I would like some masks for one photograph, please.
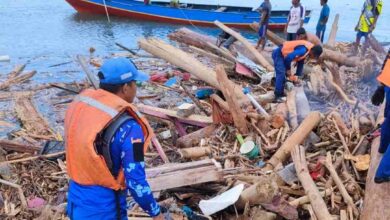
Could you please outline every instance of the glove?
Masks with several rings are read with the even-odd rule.
[[[378,86],[378,87],[371,98],[371,101],[373,105],[378,106],[383,103],[385,96],[384,86],[382,85],[380,86]]]

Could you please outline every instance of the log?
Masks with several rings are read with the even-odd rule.
[[[177,147],[182,148],[189,148],[195,146],[199,144],[201,139],[209,137],[213,135],[217,127],[217,126],[213,124],[198,130],[194,132],[181,137],[177,139]]]
[[[36,137],[39,136],[46,136],[46,137],[55,139],[56,136],[53,131],[49,126],[47,122],[43,117],[36,109],[33,103],[32,102],[30,97],[19,97],[16,99],[15,106],[15,110],[17,114],[18,119],[19,118],[22,123],[23,127],[26,131],[28,135],[32,135]]]
[[[37,152],[41,150],[41,147],[36,146],[32,145],[25,144],[10,140],[0,140],[0,147],[6,150],[10,150],[22,153],[33,153]]]
[[[386,55],[387,52],[386,51],[382,45],[381,45],[373,34],[370,34],[370,37],[368,38],[368,42],[371,47],[377,52],[378,52],[383,55]]]
[[[19,97],[29,97],[34,95],[34,92],[32,91],[13,91],[11,92],[0,92],[0,101],[5,101]]]
[[[336,37],[338,29],[339,14],[336,14],[329,36],[328,40],[329,41],[325,44],[332,48],[334,48],[336,43]]]
[[[227,101],[230,111],[231,114],[233,118],[234,124],[238,130],[241,134],[247,134],[249,131],[245,115],[236,99],[233,96],[232,91],[234,91],[234,87],[232,87],[233,83],[230,83],[230,80],[228,79],[223,66],[221,65],[217,65],[216,67],[217,79],[219,83],[219,87]]]
[[[207,160],[176,164],[166,164],[160,167],[151,168],[146,170],[147,180],[153,192],[186,186],[209,182],[219,181],[222,180],[222,170],[221,165],[217,162],[213,160],[207,159]]]
[[[211,52],[217,55],[222,56],[228,59],[233,62],[237,61],[235,58],[231,59],[230,55],[226,56],[227,54],[215,45],[216,45],[217,38],[206,35],[201,34],[188,29],[189,28],[181,28],[174,32],[168,35],[171,40],[172,40],[194,46]],[[244,45],[236,41],[230,48],[240,53],[254,62],[261,65],[253,55]],[[264,52],[263,56],[267,57]],[[273,61],[271,59],[269,62]]]
[[[160,143],[156,137],[154,135],[151,140],[153,145],[156,149],[159,155],[162,159],[165,162],[163,163],[168,163],[170,162],[163,149]]]
[[[321,113],[319,112],[314,111],[309,114],[305,119],[293,133],[292,135],[287,138],[283,144],[270,159],[264,170],[271,170],[275,168],[278,164],[283,162],[289,157],[290,153],[294,146],[295,146],[302,143],[311,132],[319,123],[321,119]]]
[[[287,104],[289,115],[289,122],[290,126],[294,131],[298,126],[298,117],[297,113],[296,96],[296,92],[295,88],[287,93]]]
[[[15,66],[15,68],[8,74],[7,78],[10,79],[14,78],[18,76],[19,76],[20,73],[25,69],[26,65],[27,64],[22,64],[24,65],[19,65]]]
[[[332,218],[323,199],[319,191],[309,173],[305,153],[305,149],[301,146],[296,145],[292,151],[291,154],[296,170],[299,179],[304,189],[310,200],[311,205],[317,218],[320,220],[328,220]]]
[[[77,58],[77,60],[85,73],[87,76],[87,78],[91,84],[95,89],[98,89],[99,87],[99,83],[95,76],[90,70],[84,57],[80,55],[78,55]]]
[[[4,90],[7,89],[14,84],[20,84],[28,80],[36,74],[36,71],[34,70],[15,77],[14,78],[10,78],[5,81],[1,83],[0,84],[0,90]]]
[[[281,128],[284,124],[286,119],[287,119],[288,115],[288,109],[286,103],[281,103],[279,104],[278,104],[274,113],[271,118],[271,126],[277,129]]]
[[[236,64],[230,60],[223,57],[218,56],[213,53],[209,52],[197,47],[193,46],[189,46],[191,49],[203,56],[209,57],[211,59],[218,63],[222,62],[223,63],[230,66],[234,66]]]
[[[240,34],[230,28],[218,21],[214,21],[215,26],[216,25],[224,31],[234,37],[239,41],[252,53],[255,58],[256,56],[257,61],[270,72],[274,71],[274,67],[261,55],[251,43]]]
[[[371,145],[371,161],[366,180],[365,196],[363,202],[363,209],[361,215],[361,220],[369,220],[373,219],[378,220],[386,220],[390,214],[390,210],[388,207],[388,201],[390,201],[390,182],[378,184],[374,182],[375,173],[382,158],[382,155],[378,151],[380,144],[380,137],[376,137],[373,141]],[[379,124],[383,119],[383,105],[376,124]]]
[[[146,51],[171,63],[181,68],[194,75],[201,80],[214,87],[220,89],[219,84],[217,80],[215,71],[207,67],[201,63],[191,55],[179,49],[160,40],[150,38],[148,39],[141,39],[139,42],[140,47]],[[234,84],[230,86],[235,89],[232,90],[236,97],[241,102],[250,102],[245,95],[244,95],[240,86]]]
[[[207,155],[211,154],[211,147],[192,147],[190,148],[184,148],[179,150],[179,152],[182,158],[188,159],[192,159],[194,160]]]
[[[213,122],[211,118],[206,116],[200,115],[196,115],[192,114],[186,118],[180,117],[177,113],[177,111],[150,106],[142,104],[138,104],[137,107],[140,112],[144,114],[149,116],[167,120],[177,119],[179,122],[183,123],[197,126],[204,127],[212,123]]]
[[[331,176],[340,192],[346,204],[352,209],[355,216],[356,217],[358,217],[359,213],[359,212],[356,206],[353,201],[353,200],[348,193],[344,185],[344,184],[338,175],[337,172],[332,164],[332,161],[330,151],[329,153],[328,151],[327,156],[324,162],[325,167],[327,168]]]
[[[279,193],[279,189],[277,184],[275,178],[274,178],[267,176],[260,176],[256,183],[250,186],[243,191],[235,205],[236,205],[237,209],[241,210],[245,208],[247,202],[251,206],[258,205],[264,203],[269,204],[267,203],[271,203],[273,198]]]

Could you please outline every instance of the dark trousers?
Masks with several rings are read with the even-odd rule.
[[[273,51],[272,56],[274,62],[275,74],[275,89],[274,93],[276,97],[280,97],[284,95],[284,89],[286,78],[286,69],[284,61],[284,57],[282,56],[281,49],[281,48],[279,47]]]
[[[291,41],[296,40],[296,33],[287,33],[286,39],[287,41]]]
[[[390,119],[388,116],[383,123],[381,127],[381,136],[379,152],[384,154],[379,165],[377,169],[376,176],[377,177],[390,177],[390,147],[389,149],[390,141]]]
[[[316,34],[317,36],[321,41],[323,43],[325,33],[326,29],[326,26],[325,26],[321,28],[317,28],[316,30]]]

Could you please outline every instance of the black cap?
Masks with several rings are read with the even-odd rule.
[[[318,45],[314,46],[311,50],[311,51],[314,56],[314,57],[319,58],[323,52],[323,50],[322,46]]]

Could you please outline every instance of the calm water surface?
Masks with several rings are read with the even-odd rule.
[[[88,54],[89,47],[95,47],[97,55],[106,55],[110,53],[121,51],[114,43],[119,42],[131,48],[137,48],[137,39],[148,36],[154,36],[167,40],[166,35],[181,26],[162,23],[144,22],[112,17],[112,23],[108,24],[105,16],[97,15],[83,15],[79,14],[63,0],[52,0],[48,1],[38,0],[0,0],[0,55],[10,55],[11,63],[0,63],[0,74],[6,74],[15,63],[29,62],[29,69],[38,69],[38,74],[34,77],[34,81],[68,81],[84,77],[79,71],[78,67],[72,63],[58,67],[50,68],[49,66],[63,62],[72,61],[76,54]],[[355,36],[354,28],[358,18],[363,0],[348,1],[342,0],[328,0],[331,8],[331,19],[328,25],[327,36],[335,13],[341,13],[338,35],[338,40],[345,41],[353,41]],[[374,33],[380,41],[390,42],[390,30],[387,25],[390,21],[390,2],[385,1],[384,9]],[[303,0],[304,4],[313,10],[311,21],[306,26],[308,30],[314,31],[320,11],[319,1]],[[217,34],[218,30],[210,28],[200,28],[202,32]],[[244,35],[255,40],[255,34],[248,32]],[[199,30],[195,26],[190,28]]]

